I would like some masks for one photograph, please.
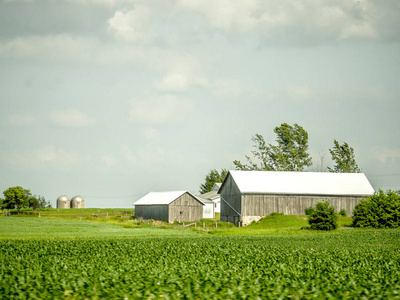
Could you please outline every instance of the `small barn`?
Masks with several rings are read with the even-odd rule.
[[[348,216],[352,215],[353,210],[363,197],[372,195],[375,191],[363,173],[339,173],[317,172],[289,172],[267,171],[229,171],[219,191],[221,198],[221,209],[220,220],[244,226],[274,212],[290,215],[305,215],[305,209],[310,207],[321,201],[326,200],[338,211],[344,209]]]
[[[146,195],[137,201],[133,203],[135,207],[135,218],[150,219],[163,221],[171,223],[176,221],[180,222],[200,220],[203,216],[203,208],[205,205],[201,200],[187,191],[172,191],[168,192],[151,192]]]
[[[214,183],[214,184],[213,188],[208,192],[200,195],[198,196],[202,199],[205,199],[213,202],[214,203],[214,207],[215,213],[220,213],[220,196],[218,193],[219,188],[221,187],[222,183]]]

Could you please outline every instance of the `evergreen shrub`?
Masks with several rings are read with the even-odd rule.
[[[305,209],[305,214],[308,216],[312,214],[315,210],[314,207],[310,207]]]
[[[395,228],[400,227],[400,191],[394,191],[388,190],[386,193],[380,189],[379,192],[362,200],[355,208],[353,212],[353,220],[352,225],[355,227],[388,228]]]
[[[310,225],[311,229],[316,230],[324,230],[328,231],[336,229],[338,226],[338,215],[335,211],[334,207],[330,205],[329,201],[321,201],[323,202],[318,202],[308,216],[308,222]]]

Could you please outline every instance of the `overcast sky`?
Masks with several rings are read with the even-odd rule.
[[[210,169],[234,169],[232,161],[250,154],[252,146],[251,137],[257,133],[263,135],[267,142],[275,144],[274,128],[284,123],[301,125],[309,134],[310,152],[315,164],[310,170],[320,170],[320,156],[325,157],[324,166],[332,166],[329,151],[335,139],[354,147],[357,162],[375,189],[400,189],[400,1],[307,0],[303,1],[265,0],[148,0],[144,1],[114,0],[62,0],[56,1],[0,0],[0,191],[19,185],[51,201],[54,207],[58,195],[65,194],[70,197],[79,194],[86,197],[87,207],[132,207],[132,202],[151,191],[188,190],[196,194]]]

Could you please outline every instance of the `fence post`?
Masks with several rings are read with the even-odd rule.
[[[205,223],[203,221],[203,229],[205,229]]]
[[[218,228],[217,223],[216,221],[216,228]]]
[[[185,226],[184,221],[182,227],[183,229]]]
[[[40,215],[40,211],[39,214],[39,219],[41,216]]]

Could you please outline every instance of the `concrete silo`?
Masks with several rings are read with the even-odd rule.
[[[70,208],[71,206],[71,202],[69,198],[65,195],[60,195],[57,199],[57,208]]]
[[[71,200],[71,208],[85,208],[85,198],[79,195],[74,196]]]

